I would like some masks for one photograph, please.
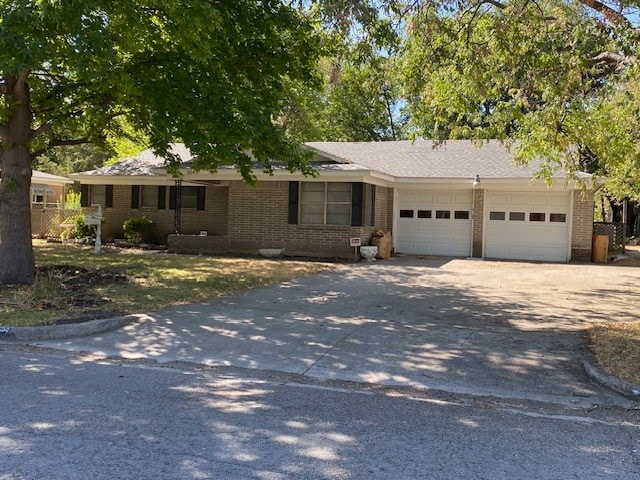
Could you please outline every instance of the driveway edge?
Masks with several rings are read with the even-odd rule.
[[[148,316],[143,314],[137,314],[111,318],[92,320],[87,322],[67,324],[26,327],[0,327],[0,340],[35,341],[56,340],[93,335],[110,331],[130,324],[148,318]]]
[[[583,360],[583,366],[588,376],[599,383],[627,397],[640,401],[640,386],[629,383],[604,371],[596,364],[595,359],[588,358],[588,359]]]

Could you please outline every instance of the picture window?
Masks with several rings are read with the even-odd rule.
[[[330,182],[326,183],[318,182],[302,182],[300,196],[300,221],[302,224],[317,225],[351,225],[351,206],[352,188],[351,183],[345,182]]]

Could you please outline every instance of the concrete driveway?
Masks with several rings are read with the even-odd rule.
[[[583,330],[592,322],[635,320],[640,302],[639,290],[630,288],[640,280],[640,269],[590,264],[544,264],[437,258],[400,257],[381,262],[343,266],[334,271],[207,302],[174,308],[146,315],[144,320],[110,333],[62,341],[39,342],[43,346],[130,358],[151,358],[159,362],[186,361],[216,366],[232,366],[288,372],[315,377],[483,395],[548,401],[577,406],[619,401],[616,396],[595,384],[583,373],[581,361],[586,352]]]

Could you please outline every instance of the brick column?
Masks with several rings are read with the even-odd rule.
[[[594,195],[592,191],[585,192],[580,190],[573,190],[573,210],[572,221],[571,244],[571,260],[575,260],[590,261],[591,257],[593,226],[594,204]]]
[[[482,258],[483,223],[484,215],[483,216],[484,208],[484,189],[476,188],[473,192],[473,202],[474,208],[472,213],[473,217],[473,241],[472,256]]]

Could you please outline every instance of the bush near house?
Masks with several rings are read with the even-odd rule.
[[[95,225],[86,225],[86,220],[84,215],[80,215],[75,218],[74,223],[75,225],[71,233],[71,238],[84,238],[89,237],[94,238],[96,234],[96,229]]]
[[[123,225],[124,235],[127,241],[135,245],[139,245],[143,243],[150,244],[154,243],[156,239],[156,223],[145,216],[138,218],[133,218],[125,221]]]

